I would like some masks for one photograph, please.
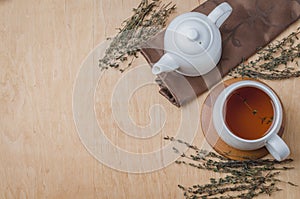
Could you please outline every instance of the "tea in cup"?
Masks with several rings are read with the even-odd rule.
[[[287,145],[278,134],[282,125],[283,117],[283,108],[280,100],[274,91],[269,87],[267,85],[257,81],[251,80],[243,80],[230,85],[223,90],[217,98],[213,108],[213,124],[218,134],[223,141],[234,148],[242,150],[255,150],[265,146],[270,153],[276,160],[280,161],[288,157],[290,151]]]

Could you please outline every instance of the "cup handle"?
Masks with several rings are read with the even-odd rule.
[[[209,19],[214,23],[215,23],[218,28],[219,28],[230,15],[232,12],[232,7],[226,2],[224,2],[216,7],[208,16]]]
[[[276,134],[270,138],[266,143],[266,147],[267,149],[270,153],[276,160],[281,161],[288,157],[290,153],[290,151],[286,143]]]

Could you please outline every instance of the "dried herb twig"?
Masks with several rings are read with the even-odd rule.
[[[291,78],[296,77],[300,77],[299,59],[300,55],[300,45],[299,41],[300,27],[298,27],[296,31],[279,41],[271,43],[264,48],[259,49],[257,53],[258,57],[256,60],[247,62],[244,59],[241,64],[237,67],[232,70],[229,75],[236,77],[244,77],[257,78],[271,80],[278,80]]]
[[[176,139],[172,137],[167,136],[163,139],[186,145],[188,148],[192,149],[193,153],[189,155],[181,152],[181,157],[185,160],[177,160],[176,163],[178,164],[191,166],[203,170],[207,170],[219,173],[225,174],[225,177],[215,178],[210,178],[210,183],[203,185],[193,185],[190,187],[185,187],[179,184],[178,186],[184,193],[185,198],[189,199],[204,198],[202,199],[216,198],[214,199],[220,198],[225,199],[242,198],[249,199],[264,194],[270,195],[274,192],[282,190],[278,187],[278,183],[283,181],[277,178],[281,171],[289,170],[294,168],[286,165],[294,161],[290,158],[280,162],[272,159],[263,159],[239,161],[230,160],[213,152],[208,152],[181,140]],[[180,153],[179,149],[173,148],[175,153]],[[290,182],[289,182],[285,182],[292,186],[299,186]]]
[[[246,98],[241,95],[241,94],[237,92],[233,92],[233,96],[234,95],[238,96],[243,103],[249,110],[253,115],[258,116],[261,121],[261,124],[267,124],[267,125],[271,123],[273,120],[273,116],[270,117],[266,116],[262,116],[259,111],[251,107],[251,106],[248,102]]]
[[[99,67],[102,69],[106,69],[110,67],[119,69],[122,72],[128,67],[132,64],[133,60],[138,57],[138,52],[140,51],[142,44],[149,40],[165,27],[168,17],[176,10],[176,6],[170,3],[165,5],[160,6],[161,2],[160,0],[142,0],[138,6],[138,7],[133,9],[134,14],[129,18],[122,23],[123,27],[119,29],[118,33],[114,38],[110,38],[111,42],[109,46],[106,50],[103,58],[99,60]],[[129,62],[127,67],[123,68],[120,68],[120,64],[125,61]],[[127,60],[131,57],[130,61]]]

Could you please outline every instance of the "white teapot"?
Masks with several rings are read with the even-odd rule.
[[[175,18],[170,24],[166,30],[164,38],[164,43],[165,53],[157,63],[155,63],[152,69],[152,73],[156,75],[165,72],[175,71],[186,76],[197,76],[206,74],[214,68],[220,59],[222,51],[222,42],[219,28],[232,12],[232,8],[228,3],[224,2],[218,6],[207,16],[198,12],[191,12],[183,14]]]

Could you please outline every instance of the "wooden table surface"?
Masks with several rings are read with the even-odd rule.
[[[80,139],[73,116],[72,104],[74,84],[83,62],[89,53],[108,36],[113,36],[122,21],[131,14],[131,9],[138,4],[140,0],[63,0],[0,0],[0,141],[0,198],[111,198],[126,198],[130,199],[145,198],[183,198],[182,192],[177,188],[178,183],[187,186],[208,182],[209,177],[219,177],[215,174],[180,165],[172,164],[152,172],[136,174],[116,170],[101,163],[89,153]],[[181,120],[181,110],[175,107],[159,94],[157,86],[153,84],[142,86],[133,93],[129,102],[129,116],[137,125],[146,126],[150,123],[149,108],[154,104],[160,104],[164,111],[155,108],[154,112],[158,127],[165,121],[160,131],[150,138],[138,139],[124,133],[114,120],[111,108],[111,95],[118,81],[129,74],[108,70],[99,82],[95,94],[96,98],[95,110],[98,123],[109,140],[121,149],[140,154],[156,151],[168,142],[163,141],[164,135],[175,135]],[[266,81],[280,96],[286,111],[286,130],[283,137],[291,149],[291,157],[296,160],[292,163],[295,169],[284,173],[280,178],[300,184],[300,130],[299,126],[300,116],[300,78],[282,81]],[[295,198],[300,195],[300,189],[284,184],[280,184],[284,190],[273,195],[272,198]],[[174,0],[178,8],[172,18],[181,13],[188,11],[203,2],[194,0]],[[193,143],[199,145],[205,143],[200,126]],[[289,34],[300,25],[299,21],[294,24],[279,37]],[[140,80],[149,78],[150,70],[145,69],[146,73],[141,73],[136,77]],[[134,62],[134,67],[145,64],[145,60],[141,57]],[[207,93],[194,101],[201,105]],[[122,102],[122,91],[119,95]],[[128,94],[125,88],[124,95]]]

